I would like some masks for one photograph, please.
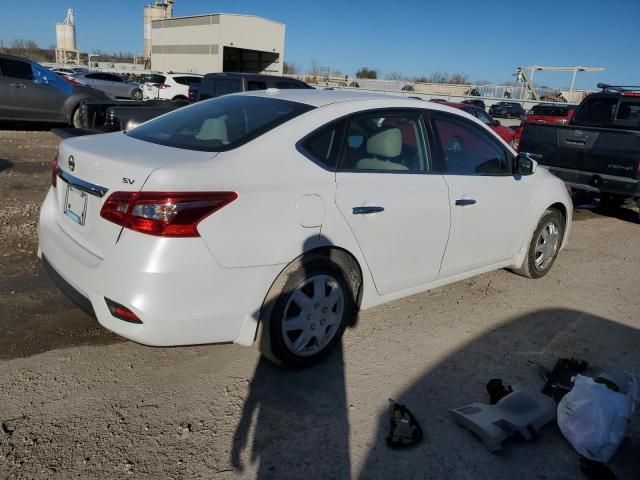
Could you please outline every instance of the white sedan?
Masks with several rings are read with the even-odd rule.
[[[63,140],[53,164],[52,185],[42,207],[39,226],[39,255],[59,286],[111,331],[142,344],[160,346],[231,342],[250,346],[257,338],[266,357],[288,366],[304,366],[321,359],[339,342],[345,327],[353,323],[359,310],[504,267],[534,279],[547,274],[568,237],[573,205],[564,184],[530,158],[516,155],[501,139],[477,119],[457,109],[413,99],[345,91],[269,90],[226,96],[179,109],[129,131]]]

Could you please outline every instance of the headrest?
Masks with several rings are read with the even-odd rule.
[[[226,122],[228,115],[224,115],[217,118],[210,118],[205,121],[196,136],[197,140],[217,140],[224,144],[228,144],[228,132]]]
[[[369,155],[380,156],[391,158],[397,157],[401,153],[402,147],[402,136],[399,128],[390,128],[375,135],[369,138],[366,144],[366,150]]]

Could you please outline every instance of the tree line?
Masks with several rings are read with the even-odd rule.
[[[0,53],[3,54],[25,57],[37,62],[51,63],[55,62],[55,45],[51,45],[47,48],[40,47],[36,42],[32,40],[15,39],[6,44],[0,39]],[[91,52],[92,61],[124,63],[132,63],[134,59],[133,53],[129,52],[121,52],[111,53],[98,49]],[[88,61],[88,53],[81,53],[81,60]],[[98,58],[93,58],[95,54]]]

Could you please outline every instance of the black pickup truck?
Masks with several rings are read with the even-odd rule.
[[[601,203],[609,207],[619,206],[632,198],[640,208],[640,87],[614,86],[598,84],[602,91],[588,95],[578,107],[570,122],[564,125],[525,123],[518,150],[529,155],[576,190],[585,190],[599,194]]]

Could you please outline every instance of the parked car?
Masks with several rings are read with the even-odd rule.
[[[269,88],[282,89],[310,89],[314,88],[299,80],[287,77],[257,74],[241,73],[211,73],[205,75],[201,83],[198,94],[197,101],[213,98],[228,94],[247,91],[264,90]]]
[[[7,55],[0,55],[0,120],[32,121],[43,122],[57,122],[80,126],[80,112],[79,107],[82,101],[88,99],[109,100],[102,92],[91,88],[73,84],[41,65],[25,58]]]
[[[128,131],[63,140],[53,163],[52,184],[42,206],[38,229],[40,257],[58,285],[109,329],[136,342],[155,346],[231,342],[250,346],[256,336],[258,322],[262,322],[261,348],[266,357],[288,366],[306,366],[323,358],[339,341],[346,326],[353,323],[358,308],[367,308],[499,268],[509,268],[526,277],[539,278],[549,271],[568,238],[573,207],[564,183],[526,157],[516,157],[504,142],[482,122],[450,107],[401,97],[328,90],[267,90],[228,95],[182,108]]]
[[[578,107],[568,124],[550,124],[524,123],[519,148],[523,152],[527,152],[574,189],[598,193],[604,207],[616,207],[631,199],[640,207],[640,87],[620,87],[598,84],[602,91],[588,95]]]
[[[126,82],[119,76],[115,74],[103,72],[92,72],[88,71],[77,73],[69,77],[79,84],[89,86],[102,91],[117,98],[129,98],[135,100],[142,100],[142,90],[140,84],[133,82]]]
[[[470,114],[477,118],[495,132],[506,142],[513,147],[514,143],[515,131],[508,127],[501,125],[500,121],[493,118],[487,114],[485,110],[478,107],[472,104],[456,103],[447,103],[446,105],[457,108]]]
[[[522,122],[522,124],[528,122],[533,123],[556,124],[565,124],[569,122],[573,115],[577,106],[578,105],[548,104],[542,103],[534,106],[527,113]]]
[[[535,105],[527,114],[521,122],[521,126],[516,129],[512,147],[517,150],[519,149],[519,144],[522,132],[522,126],[526,123],[559,124],[567,124],[573,115],[577,106],[578,105],[569,105],[548,104],[540,103],[542,104]]]
[[[525,117],[526,112],[520,103],[514,102],[499,102],[490,106],[489,110],[489,114],[493,117],[508,118],[517,118],[521,119]]]
[[[202,80],[202,75],[177,73],[171,73],[154,74],[151,80],[144,83],[142,87],[143,91],[143,99],[184,100],[188,100],[189,85],[199,85]]]
[[[483,100],[477,99],[466,99],[459,103],[473,105],[482,109],[482,110],[486,110],[486,106]]]

